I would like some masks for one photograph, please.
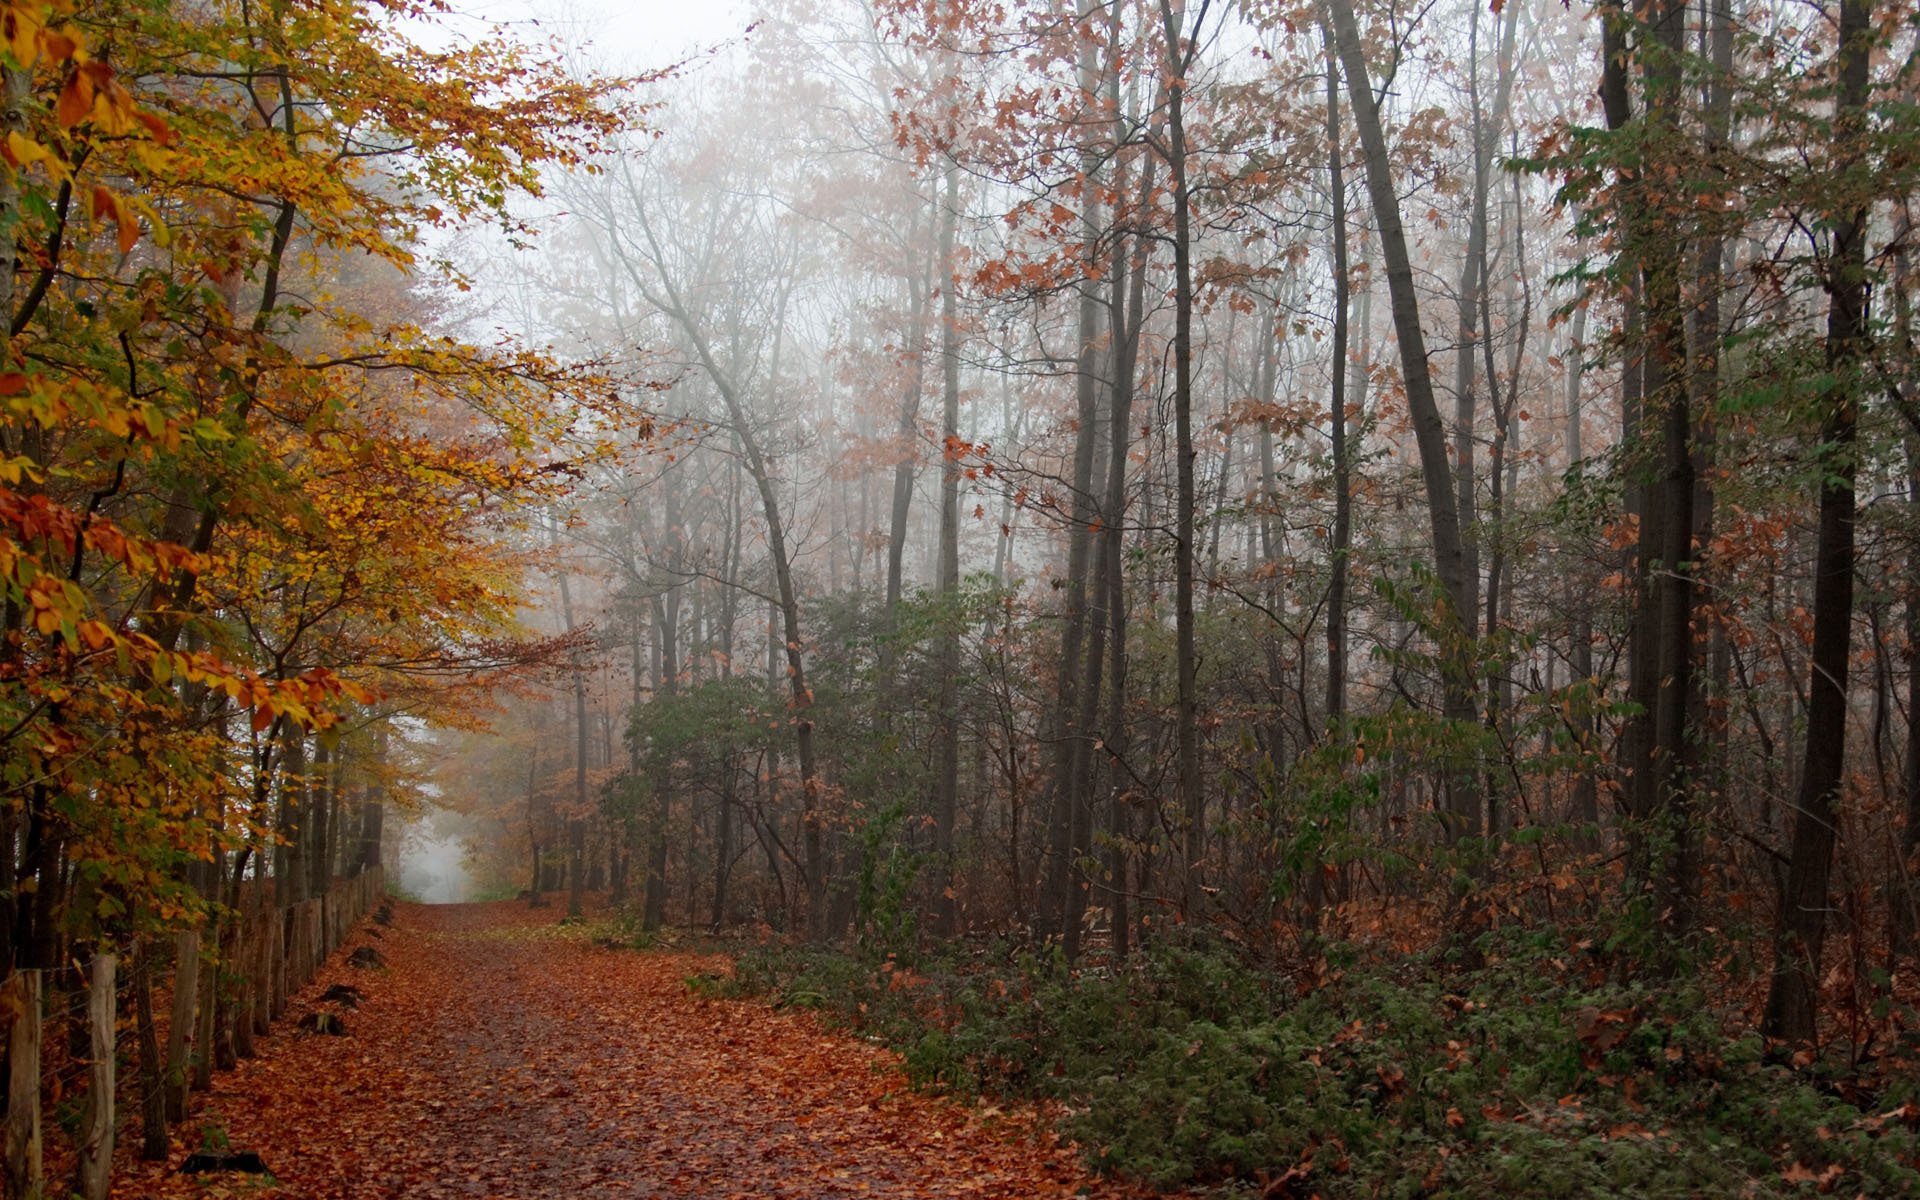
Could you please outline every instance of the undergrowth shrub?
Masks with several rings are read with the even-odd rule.
[[[1904,1196],[1920,1194],[1920,1106],[1900,1076],[1874,1096],[1844,1099],[1815,1075],[1770,1062],[1759,1039],[1736,1031],[1689,985],[1653,989],[1604,982],[1536,932],[1522,944],[1490,939],[1481,968],[1463,973],[1430,959],[1388,969],[1353,967],[1311,990],[1218,949],[1159,947],[1126,963],[1069,970],[1056,958],[1000,944],[916,963],[789,947],[760,948],[739,959],[733,988],[810,1009],[894,1046],[917,1087],[1060,1101],[1064,1128],[1095,1166],[1160,1186],[1199,1185],[1285,1196],[1480,1197]]]

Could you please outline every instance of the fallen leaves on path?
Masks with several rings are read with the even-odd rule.
[[[1012,1115],[913,1093],[890,1052],[821,1028],[810,1016],[743,1001],[702,999],[687,991],[688,976],[725,969],[725,960],[692,954],[603,949],[545,912],[511,904],[401,908],[379,947],[388,965],[383,971],[330,967],[261,1045],[261,1056],[221,1079],[184,1132],[173,1164],[125,1165],[116,1197],[485,1198],[528,1200],[551,1197],[763,1198],[1128,1196],[1121,1186],[1087,1177],[1072,1151],[1042,1132],[1033,1114]],[[201,1184],[169,1173],[205,1131],[262,1154],[275,1176],[272,1184],[226,1176]],[[296,1024],[335,982],[361,990],[359,1008],[340,1012],[348,1037],[296,1033]]]

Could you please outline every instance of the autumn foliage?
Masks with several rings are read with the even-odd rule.
[[[632,118],[615,80],[579,80],[536,51],[498,41],[434,50],[415,40],[438,6],[295,0],[279,4],[27,3],[5,5],[0,205],[7,233],[0,278],[7,327],[0,390],[0,583],[4,583],[4,644],[0,646],[0,823],[12,864],[0,917],[15,1057],[40,1026],[39,1001],[81,987],[72,962],[140,962],[179,950],[182,977],[206,967],[208,1013],[238,911],[265,903],[258,865],[277,861],[281,903],[324,892],[335,873],[378,863],[378,824],[366,812],[397,780],[381,749],[392,716],[457,705],[461,689],[552,654],[518,622],[524,514],[565,488],[550,462],[604,451],[593,438],[560,447],[584,416],[636,426],[606,372],[513,344],[476,344],[448,333],[449,302],[466,284],[428,243],[462,223],[524,230],[513,198],[539,190],[542,171],[580,162]],[[18,1069],[8,1111],[11,1186],[28,1187],[33,1097]],[[154,1076],[189,1068],[181,1049]]]

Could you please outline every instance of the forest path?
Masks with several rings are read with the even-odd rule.
[[[995,1114],[911,1093],[887,1051],[823,1030],[809,1017],[755,1003],[701,999],[684,986],[688,975],[724,968],[723,958],[596,948],[580,929],[557,926],[560,909],[508,904],[400,907],[378,941],[359,930],[347,946],[374,945],[386,959],[385,969],[353,970],[337,958],[260,1044],[261,1055],[219,1079],[179,1141],[199,1145],[202,1129],[222,1129],[234,1148],[259,1150],[280,1184],[270,1189],[232,1175],[206,1189],[152,1168],[129,1175],[115,1195],[234,1195],[312,1198],[624,1198],[1051,1197],[1122,1194],[1084,1177],[1071,1151]],[[348,1037],[295,1034],[295,1023],[333,982],[350,983],[365,994],[358,1009],[344,1012]]]

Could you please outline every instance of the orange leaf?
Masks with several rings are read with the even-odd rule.
[[[117,226],[119,252],[124,255],[130,252],[138,242],[140,234],[140,225],[137,217],[120,198],[116,197],[113,218]]]
[[[83,70],[74,70],[63,88],[56,107],[56,117],[61,127],[71,127],[86,117],[91,109],[94,97],[94,89],[92,83]]]
[[[172,146],[177,139],[177,135],[163,119],[156,115],[145,111],[135,112],[135,117],[149,132],[156,142],[163,146]]]

